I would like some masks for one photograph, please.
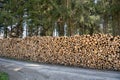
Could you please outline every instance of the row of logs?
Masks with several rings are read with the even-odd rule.
[[[28,60],[38,62],[55,64],[59,64],[66,65],[83,67],[88,68],[101,69],[120,70],[120,36],[113,37],[112,35],[106,34],[95,34],[91,36],[89,35],[83,35],[79,36],[79,35],[68,37],[52,37],[48,36],[44,37],[35,36],[31,37],[27,37],[23,39],[15,38],[0,39],[0,56],[2,57],[6,57],[24,60]]]

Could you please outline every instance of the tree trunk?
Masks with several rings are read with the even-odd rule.
[[[108,19],[107,15],[104,15],[103,20],[104,18],[103,27],[103,31],[106,35],[108,32]]]
[[[4,30],[4,38],[7,38],[7,27],[5,25]]]

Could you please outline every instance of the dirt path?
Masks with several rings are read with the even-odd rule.
[[[19,61],[12,60],[0,58],[0,71],[3,71],[8,73],[10,78],[10,80],[120,80],[120,72],[108,71],[91,70],[91,69],[74,68],[59,66],[54,65],[50,65],[40,64],[30,63]]]

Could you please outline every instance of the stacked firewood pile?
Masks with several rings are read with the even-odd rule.
[[[116,70],[120,70],[120,36],[113,37],[112,35],[104,34],[95,34],[91,36],[90,35],[86,35],[66,37],[52,37],[48,36],[44,37],[36,37],[38,36],[24,38],[24,39],[13,38],[3,39],[0,40],[0,56],[2,57],[6,57],[18,59],[27,60],[38,62],[49,63],[54,64],[58,64],[75,66],[92,68],[101,69],[107,69]]]

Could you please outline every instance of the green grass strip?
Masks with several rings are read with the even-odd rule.
[[[0,80],[10,80],[8,78],[8,74],[4,72],[0,72]]]

